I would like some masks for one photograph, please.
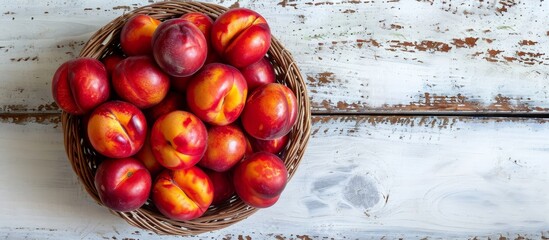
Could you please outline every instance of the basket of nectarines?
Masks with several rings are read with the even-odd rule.
[[[310,134],[311,115],[306,87],[298,68],[291,55],[271,34],[267,20],[257,12],[244,8],[229,9],[213,4],[194,2],[166,1],[142,7],[117,18],[97,31],[84,46],[78,58],[63,63],[54,74],[52,82],[53,98],[61,109],[65,148],[74,171],[92,198],[132,225],[161,234],[188,235],[220,229],[242,220],[254,213],[259,208],[269,207],[276,203],[288,181],[294,174],[304,153]]]

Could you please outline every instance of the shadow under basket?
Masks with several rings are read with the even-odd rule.
[[[242,220],[254,213],[258,210],[247,205],[235,196],[224,203],[210,207],[204,215],[199,218],[188,221],[177,221],[171,220],[161,214],[149,200],[144,206],[137,210],[129,212],[122,212],[110,211],[114,214],[124,219],[131,225],[160,234],[175,235],[192,235],[224,228]],[[310,135],[311,121],[311,115],[308,96],[305,83],[291,55],[273,35],[267,56],[274,66],[278,82],[287,86],[295,93],[298,105],[298,115],[296,124],[291,130],[288,144],[283,152],[282,157],[289,174],[289,180],[293,176],[303,156]],[[190,12],[201,12],[215,19],[229,9],[218,5],[196,2],[167,1],[148,5],[137,9],[115,19],[96,32],[85,45],[80,53],[80,57],[88,57],[99,59],[115,51],[120,51],[119,42],[119,34],[126,21],[136,14],[146,14],[160,20],[175,18]],[[63,112],[62,116],[65,150],[75,173],[91,197],[101,205],[94,183],[94,177],[98,164],[102,157],[96,153],[84,136],[83,118]]]

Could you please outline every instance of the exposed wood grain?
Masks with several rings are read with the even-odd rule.
[[[484,111],[524,112],[546,111],[547,105],[536,100],[547,81],[546,60],[547,44],[540,45],[538,41],[548,41],[544,33],[548,22],[526,13],[544,12],[546,8],[541,8],[544,3],[532,2],[507,7],[499,1],[443,1],[423,2],[401,1],[397,3],[367,3],[362,1],[353,13],[343,17],[350,22],[361,23],[361,28],[354,26],[356,30],[348,33],[333,34],[325,39],[319,38],[315,49],[321,63],[316,66],[326,70],[307,74],[309,81],[317,84],[312,88],[315,109],[325,109],[329,112],[350,111],[360,112],[365,110],[382,111]],[[321,54],[337,54],[336,58],[326,60]],[[509,9],[502,14],[496,10],[503,7]],[[429,100],[429,96],[439,98],[439,103]],[[329,27],[324,32],[329,35],[334,29]],[[335,92],[337,97],[328,97]],[[335,20],[333,25],[341,24]],[[500,104],[502,97],[506,102]]]
[[[229,7],[248,7],[257,10],[267,18],[274,34],[293,54],[307,82],[314,112],[322,114],[367,113],[373,116],[313,116],[313,135],[302,164],[278,203],[229,228],[197,236],[191,239],[351,239],[359,238],[478,239],[547,239],[549,235],[548,148],[549,124],[547,119],[402,116],[375,116],[376,113],[442,114],[469,113],[547,113],[549,109],[548,91],[549,79],[549,38],[548,1],[497,1],[432,0],[400,1],[345,0],[335,1],[290,0],[272,1],[244,0],[205,0]],[[0,5],[0,24],[4,27],[0,36],[0,85],[0,181],[6,184],[0,185],[0,239],[179,239],[174,237],[160,237],[130,226],[93,202],[74,175],[64,153],[58,110],[51,97],[51,75],[61,63],[75,57],[91,34],[113,18],[154,1],[150,0],[50,1],[22,0]]]
[[[290,239],[305,239],[406,238],[446,239],[451,238],[507,239],[540,238],[549,236],[549,196],[546,192],[549,181],[548,151],[549,126],[546,119],[529,119],[442,117],[327,116],[314,118],[313,136],[302,164],[275,207],[262,210],[244,221],[228,228],[194,237],[198,239],[263,239],[267,238]],[[3,154],[0,170],[0,189],[0,238],[11,239],[33,238],[48,239],[121,239],[125,238],[146,239],[177,239],[172,237],[157,238],[145,231],[131,227],[92,201],[74,175],[64,153],[61,130],[46,124],[28,123],[24,125],[0,123],[0,150]]]
[[[23,124],[24,125],[31,123],[48,124],[53,126],[58,127],[61,121],[61,117],[59,113],[49,113],[4,113],[0,114],[0,122],[5,123]]]
[[[548,30],[549,19],[545,17],[549,8],[548,1],[517,2],[513,1],[321,1],[299,0],[268,1],[246,0],[219,1],[207,0],[227,6],[252,8],[262,13],[269,21],[273,33],[293,54],[307,81],[314,111],[318,113],[405,112],[467,111],[472,112],[547,112],[549,108],[547,89],[549,82]],[[34,111],[53,102],[49,88],[53,72],[62,62],[74,58],[91,34],[114,17],[150,2],[125,0],[88,2],[82,1],[47,1],[26,0],[0,5],[0,21],[4,28],[0,42],[2,82],[0,107],[16,106],[24,111]]]

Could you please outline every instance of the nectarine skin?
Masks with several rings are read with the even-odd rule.
[[[250,138],[250,141],[253,148],[254,152],[266,151],[274,154],[278,154],[284,149],[287,144],[289,140],[289,134],[287,134],[283,136],[282,137],[271,140],[259,140],[261,139]]]
[[[246,80],[249,92],[253,92],[257,87],[270,83],[274,83],[276,79],[275,71],[272,65],[266,57],[264,57],[259,61],[241,69],[240,70],[242,74]]]
[[[121,31],[120,36],[120,42],[122,49],[127,56],[147,55],[152,53],[151,39],[154,33],[157,28],[161,23],[160,21],[150,16],[142,14],[137,14],[128,20],[124,25]]]
[[[211,29],[213,25],[214,21],[208,16],[202,13],[196,12],[192,12],[183,15],[179,18],[187,21],[192,23],[199,28],[204,35],[208,46],[208,52],[206,60],[204,64],[207,64],[217,62],[221,60],[219,56],[213,48],[211,44]]]
[[[247,157],[254,153],[253,147],[252,147],[250,139],[252,138],[251,136],[247,135],[246,136],[246,150],[244,156],[245,157]]]
[[[144,112],[147,118],[149,125],[152,126],[157,119],[163,115],[167,114],[173,111],[180,110],[185,110],[186,106],[185,101],[185,95],[171,91],[166,96],[161,102],[145,110]]]
[[[233,175],[233,180],[236,192],[241,199],[247,204],[254,207],[263,208],[271,206],[277,201],[281,193],[286,186],[288,173],[282,160],[275,155],[267,152],[257,152],[247,157],[236,166]]]
[[[270,83],[260,87],[251,93],[247,101],[241,117],[243,127],[249,135],[255,138],[263,140],[270,140],[282,137],[288,133],[296,122],[297,114],[297,102],[295,96],[291,90],[285,86],[277,83]]]
[[[102,59],[101,61],[104,65],[106,69],[109,76],[112,76],[112,74],[117,65],[123,60],[125,59],[122,55],[118,54],[112,54]]]
[[[165,167],[172,170],[185,169],[192,167],[202,158],[206,150],[208,138],[207,129],[200,119],[193,114],[185,111],[178,110],[164,115],[157,119],[153,126],[151,134],[151,142],[154,156],[159,163]]]
[[[151,175],[153,177],[157,176],[161,171],[165,169],[156,159],[154,156],[152,149],[150,138],[150,132],[149,132],[142,147],[133,157],[143,163]]]
[[[213,126],[208,129],[208,144],[206,152],[204,156],[197,165],[219,172],[223,172],[229,170],[243,158],[246,151],[247,144],[245,135],[239,127],[235,125],[227,125],[225,126]]]
[[[98,60],[91,58],[78,58],[64,63],[58,68],[53,77],[52,82],[52,95],[57,105],[63,110],[71,114],[80,115],[87,113],[102,103],[108,100],[110,93],[110,86],[108,74],[104,65]]]
[[[147,132],[147,123],[144,114],[135,106],[129,103],[121,101],[109,101],[96,108],[92,113],[88,121],[87,130],[89,140],[94,149],[101,154],[110,158],[124,158],[129,157],[137,153],[144,144]]]
[[[152,183],[150,174],[143,164],[134,158],[124,158],[120,159],[108,159],[103,161],[98,168],[94,180],[95,186],[101,201],[104,205],[116,211],[126,212],[135,210],[141,207],[147,200],[150,192]]]
[[[112,83],[116,92],[122,99],[131,103],[142,109],[148,108],[157,104],[162,101],[168,92],[170,87],[170,81],[169,76],[162,71],[156,64],[152,58],[148,56],[133,56],[122,60],[116,67],[112,77]]]
[[[298,109],[298,105],[297,100],[295,95],[291,89],[283,85],[281,85],[281,89],[285,96],[288,104],[288,115],[289,121],[288,119],[289,124],[289,128],[291,129],[295,123],[297,119]],[[289,132],[289,129],[285,131]]]
[[[191,220],[202,216],[211,204],[213,199],[214,192],[212,183],[208,176],[198,167],[192,167],[187,169],[171,171],[167,170],[163,171],[157,178],[152,190],[152,199],[155,205],[161,213],[171,219],[182,221]]]
[[[208,16],[202,13],[196,12],[192,12],[183,15],[179,18],[185,20],[193,24],[204,34],[205,38],[208,43],[210,42],[210,36],[211,28],[213,24],[214,21]]]
[[[243,110],[247,94],[247,86],[244,78],[238,70],[232,66],[219,63],[213,63],[205,66],[197,75],[192,78],[187,87],[187,103],[191,111],[197,115],[201,119],[205,122],[218,126],[227,125],[237,120]]]
[[[208,176],[212,182],[214,189],[212,205],[220,204],[226,201],[232,197],[235,193],[234,187],[231,176],[230,171],[224,172],[218,172],[206,169],[203,170]]]
[[[270,47],[271,38],[270,29],[265,19],[259,14],[249,9],[241,8],[236,8],[228,11],[219,16],[214,23],[212,27],[211,38],[211,42],[213,47],[216,51],[225,61],[238,68],[244,67],[259,61],[267,52]]]
[[[153,37],[153,54],[156,61],[161,68],[168,74],[175,77],[184,77],[192,75],[202,67],[206,59],[208,50],[207,42],[202,32],[194,24],[182,19],[171,19],[162,23]]]

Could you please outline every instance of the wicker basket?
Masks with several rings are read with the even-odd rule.
[[[126,220],[131,225],[160,234],[179,235],[191,235],[223,228],[242,220],[254,213],[257,209],[248,206],[235,196],[221,205],[213,206],[200,218],[189,221],[176,221],[163,217],[149,200],[141,209],[130,212],[111,212]],[[289,179],[293,176],[304,153],[310,134],[311,115],[305,83],[290,53],[273,37],[268,57],[273,64],[277,77],[277,81],[289,87],[295,93],[298,104],[298,116],[297,123],[291,131],[289,143],[283,154],[283,159],[289,173]],[[146,14],[161,20],[177,17],[188,12],[203,12],[214,19],[229,9],[213,4],[194,2],[167,1],[153,4],[139,8],[115,19],[97,31],[85,45],[79,56],[99,59],[114,51],[119,51],[119,33],[125,22],[135,14]],[[82,118],[62,112],[62,123],[64,134],[65,149],[73,169],[89,194],[101,205],[99,198],[94,185],[94,176],[98,163],[101,158],[83,137]]]

